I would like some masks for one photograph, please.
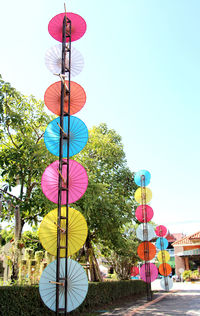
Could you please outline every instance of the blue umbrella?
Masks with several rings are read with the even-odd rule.
[[[70,134],[69,151],[69,155],[70,157],[75,155],[81,151],[85,146],[88,140],[88,130],[86,126],[83,121],[76,117],[72,116],[70,118]],[[59,156],[60,140],[60,117],[58,117],[48,124],[44,134],[44,141],[47,148],[50,152],[56,156]],[[65,116],[63,120],[63,130],[66,134],[67,136],[68,126],[68,117]],[[67,158],[67,139],[63,139],[63,158]]]
[[[84,300],[87,294],[88,288],[88,280],[85,271],[81,265],[77,262],[73,260],[68,258],[67,275],[67,313],[77,308]],[[39,289],[40,295],[43,301],[47,307],[53,311],[56,311],[56,269],[57,259],[48,265],[44,270],[41,276],[39,284]],[[65,289],[63,281],[61,281],[59,287],[59,308],[65,308]],[[61,278],[65,277],[65,257],[60,260],[60,276]]]
[[[167,249],[168,245],[168,240],[166,238],[160,237],[156,240],[156,247],[159,249],[163,250]]]
[[[146,186],[150,183],[151,175],[149,171],[145,170],[141,170],[137,172],[136,171],[134,178],[135,183],[139,186],[141,186],[142,185],[141,180],[141,179],[142,174],[145,178],[143,185]]]

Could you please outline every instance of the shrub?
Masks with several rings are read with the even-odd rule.
[[[0,316],[33,316],[37,315],[48,316],[55,316],[55,313],[49,310],[43,303],[40,297],[39,293],[38,286],[0,286]],[[79,313],[94,310],[103,305],[111,303],[118,299],[123,298],[129,296],[133,296],[133,302],[134,300],[134,296],[139,294],[141,295],[145,294],[146,289],[146,285],[143,281],[137,280],[130,280],[128,281],[117,281],[109,282],[89,283],[89,287],[87,296],[83,303],[80,306],[80,307],[73,312],[69,313],[69,315],[78,315]]]
[[[182,277],[183,275],[183,280],[185,281],[189,281],[191,279],[192,271],[190,270],[186,270],[184,271]]]

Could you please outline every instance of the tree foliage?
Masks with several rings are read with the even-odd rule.
[[[91,129],[89,135],[89,140],[86,146],[77,157],[77,159],[82,165],[86,167],[89,179],[88,189],[84,195],[76,204],[84,215],[87,221],[89,229],[89,236],[95,243],[99,242],[106,247],[109,246],[111,249],[116,250],[120,248],[123,241],[122,236],[122,230],[125,224],[131,221],[134,219],[133,210],[135,202],[134,201],[134,193],[136,186],[134,183],[134,174],[128,167],[126,161],[121,138],[114,130],[108,128],[106,124],[100,124],[100,125]]]
[[[33,221],[37,222],[38,216],[43,216],[52,205],[44,196],[41,190],[40,183],[42,174],[48,164],[56,159],[46,149],[43,139],[43,134],[48,123],[51,119],[44,110],[44,103],[36,100],[33,96],[25,97],[10,85],[10,83],[4,82],[0,77],[0,137],[1,141],[0,146],[0,163],[1,181],[8,184],[10,190],[18,185],[20,186],[20,196],[16,199],[12,199],[12,205],[20,205],[20,212],[22,220],[22,227],[25,222],[33,223]],[[4,203],[3,220],[13,216],[14,207],[9,210]]]

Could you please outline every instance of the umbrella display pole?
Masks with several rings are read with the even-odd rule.
[[[145,177],[143,174],[141,177],[141,200],[143,216],[143,231],[144,249],[145,268],[146,283],[147,297],[147,301],[152,300],[151,285],[151,275],[149,257],[149,252],[148,233],[147,219],[146,204],[146,192],[145,181]]]
[[[163,269],[164,275],[164,286],[166,291],[169,291],[168,277],[167,276],[166,261],[164,251],[164,246],[163,237],[160,237],[161,255],[162,254]]]
[[[65,15],[63,20],[62,37],[62,61],[61,78],[65,79],[66,67],[65,63],[66,57],[66,53],[70,54],[69,55],[69,67],[68,71],[69,75],[69,85],[67,88],[64,80],[61,80],[61,92],[60,115],[60,138],[59,161],[59,179],[58,202],[58,206],[57,229],[57,254],[56,277],[56,315],[59,315],[59,312],[64,312],[65,316],[67,313],[67,290],[68,286],[67,281],[67,268],[68,246],[68,202],[69,180],[69,139],[70,135],[69,131],[70,127],[70,70],[71,48],[71,20],[70,22]],[[66,223],[65,233],[66,237],[65,247],[65,276],[61,278],[60,275],[60,252],[61,248],[60,243],[61,238],[60,234],[62,233],[60,228],[61,226],[61,219],[65,219]],[[63,190],[66,190],[66,215],[65,217],[61,215],[61,199]],[[63,178],[62,173],[63,165],[67,163],[67,174],[66,185],[67,186],[63,187]],[[64,309],[59,306],[59,302],[60,290],[63,294],[64,289],[65,303]],[[67,162],[63,161],[63,144],[64,140],[67,141]],[[68,118],[68,130],[64,132],[63,119],[67,114]],[[66,94],[68,94],[68,111],[66,114],[64,111],[64,103]],[[68,38],[69,46],[70,47],[66,48],[66,38]],[[66,29],[69,23],[69,31]]]

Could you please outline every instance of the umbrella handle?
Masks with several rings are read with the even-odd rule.
[[[62,233],[66,233],[66,231],[62,228],[55,222],[53,223],[60,229]]]
[[[64,282],[60,283],[62,282],[50,281],[49,282],[49,283],[54,284],[56,284],[64,286]]]
[[[64,134],[65,137],[67,137],[67,135],[64,131],[63,129],[57,121],[57,124]]]
[[[59,169],[57,169],[57,170],[59,174],[62,179],[62,180],[66,186],[66,182],[64,178]]]

